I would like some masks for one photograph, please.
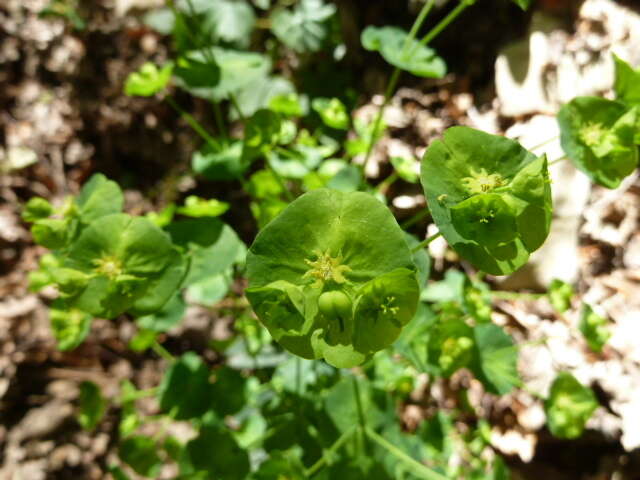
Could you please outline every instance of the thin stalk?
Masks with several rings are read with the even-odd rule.
[[[211,101],[213,108],[215,121],[222,137],[228,138],[228,132],[226,124],[224,120],[220,106],[220,104],[212,99]]]
[[[443,235],[439,232],[429,237],[411,249],[411,253],[414,253],[424,248],[430,244],[433,241]]]
[[[454,20],[467,8],[473,3],[473,1],[467,0],[461,0],[457,7],[453,10],[443,19],[426,34],[420,41],[420,45],[424,46],[428,44],[438,35]]]
[[[563,155],[563,156],[553,160],[549,162],[548,161],[548,166],[550,166],[560,162],[561,161],[568,159],[569,158],[565,155]]]
[[[416,36],[419,30],[423,24],[430,11],[433,7],[435,3],[435,0],[428,0],[423,6],[418,15],[412,26],[408,36],[404,43],[403,52],[404,53],[412,41]]]
[[[319,470],[329,462],[329,458],[345,444],[348,439],[352,436],[357,427],[353,426],[342,434],[325,452],[324,450],[322,457],[308,469],[305,472],[305,477],[309,478],[316,474]]]
[[[363,177],[373,149],[376,142],[376,134],[378,131],[382,122],[385,110],[388,105],[395,90],[401,73],[400,69],[396,67],[391,76],[385,92],[384,100],[383,104],[380,108],[374,121],[374,126],[367,146],[367,150],[362,167]]]
[[[174,362],[176,358],[157,341],[153,341],[155,342],[151,345],[152,350],[159,356],[169,362]]]
[[[372,440],[408,466],[410,466],[413,473],[418,475],[427,480],[447,480],[447,477],[425,466],[411,457],[371,429],[367,427],[365,430],[366,435]]]
[[[243,113],[235,96],[233,93],[229,93],[229,97],[230,101],[238,116],[242,123],[246,123],[246,118]]]
[[[366,420],[364,412],[362,405],[359,387],[357,379],[354,374],[352,377],[352,381],[354,390],[354,395],[360,428],[360,435],[364,443],[365,448],[367,447],[366,438],[363,434],[366,428]]]
[[[527,148],[528,150],[533,151],[538,149],[558,139],[559,139],[559,135],[555,135],[555,136],[546,140],[531,147]]]
[[[200,137],[208,143],[212,147],[219,150],[221,147],[219,142],[208,133],[205,129],[192,115],[185,111],[180,107],[172,96],[167,96],[165,99],[170,106],[176,110],[180,115]]]
[[[536,300],[544,297],[547,295],[544,293],[533,293],[523,292],[525,293],[506,291],[496,290],[490,292],[491,296],[499,299],[514,300],[521,300],[525,299],[530,300]]]
[[[407,220],[400,224],[401,228],[406,229],[412,226],[424,218],[430,215],[430,211],[426,208],[424,208]]]
[[[393,183],[399,179],[399,175],[395,172],[392,174],[380,183],[376,188],[378,192],[384,194],[389,188]]]

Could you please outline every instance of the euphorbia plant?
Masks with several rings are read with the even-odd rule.
[[[372,196],[360,192],[344,193],[323,188],[300,196],[259,233],[248,254],[247,263],[250,286],[246,293],[259,318],[279,343],[291,352],[306,358],[323,358],[334,366],[346,367],[360,364],[375,352],[391,344],[414,314],[418,302],[419,289],[412,257],[402,231],[388,209]]]

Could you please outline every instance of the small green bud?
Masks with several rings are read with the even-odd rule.
[[[74,295],[85,289],[90,278],[85,274],[77,270],[66,268],[58,268],[53,273],[53,277],[61,292],[67,295]]]
[[[61,248],[66,244],[68,225],[68,221],[57,219],[42,219],[36,221],[32,227],[31,232],[36,242],[41,245],[53,250]]]
[[[45,199],[40,197],[34,197],[29,200],[26,204],[22,213],[22,219],[28,222],[34,222],[37,220],[46,218],[50,216],[53,212],[53,208],[51,204]]]

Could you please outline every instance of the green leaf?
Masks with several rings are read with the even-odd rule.
[[[79,346],[86,338],[91,328],[92,318],[90,314],[74,308],[67,307],[62,300],[55,300],[50,308],[49,313],[52,331],[58,343],[58,349],[62,351],[72,350]]]
[[[300,53],[319,51],[328,34],[327,20],[337,11],[335,4],[325,4],[323,0],[302,0],[292,9],[278,8],[273,11],[270,17],[273,33],[282,43]]]
[[[270,110],[263,109],[257,111],[247,122],[245,126],[243,152],[243,159],[251,160],[267,153],[277,144],[281,130],[281,120],[279,116]]]
[[[160,333],[168,331],[181,321],[186,311],[186,305],[180,294],[175,294],[165,305],[161,310],[147,316],[139,317],[136,322],[140,328]]]
[[[212,180],[233,180],[241,177],[250,165],[242,159],[242,153],[243,143],[240,141],[232,141],[230,144],[222,146],[219,150],[207,144],[200,150],[194,153],[192,160],[192,169],[206,178]]]
[[[409,41],[408,33],[400,28],[391,26],[379,27],[369,26],[362,32],[361,41],[364,48],[370,51],[378,51],[388,63],[400,69],[421,77],[440,78],[446,74],[446,66],[443,60],[437,56],[434,50],[413,39]]]
[[[342,130],[348,130],[350,125],[350,117],[344,104],[337,98],[315,98],[312,103],[312,107],[320,116],[324,124],[332,128]]]
[[[194,195],[186,197],[184,207],[177,207],[176,212],[183,215],[191,217],[216,217],[221,215],[229,209],[230,204],[214,199],[204,199]]]
[[[546,157],[537,158],[512,140],[465,127],[453,127],[446,130],[443,139],[434,141],[428,149],[422,161],[421,179],[431,213],[437,226],[444,237],[457,253],[483,271],[496,275],[510,274],[526,263],[530,254],[542,245],[549,232],[552,209]]]
[[[45,219],[36,220],[30,229],[35,242],[40,245],[52,250],[61,249],[67,245],[69,229],[69,222],[68,220],[44,218]]]
[[[574,289],[571,285],[558,279],[553,279],[549,286],[548,293],[549,300],[551,304],[559,313],[563,313],[569,309],[571,305],[571,301],[574,295]]]
[[[218,81],[206,87],[193,87],[183,84],[186,89],[194,95],[210,100],[218,101],[228,98],[230,94],[237,93],[257,80],[266,76],[271,69],[271,63],[267,57],[261,54],[250,52],[239,51],[217,47],[210,47],[204,49],[187,52],[183,55],[187,60],[203,63],[214,61],[220,69],[220,76]]]
[[[203,426],[196,438],[187,442],[186,453],[189,462],[197,470],[203,470],[209,473],[208,478],[218,478],[227,480],[244,480],[250,469],[248,456],[246,451],[241,449],[231,434],[226,430],[213,426]]]
[[[517,367],[517,349],[511,337],[504,332],[501,328],[493,324],[481,324],[473,328],[475,343],[475,357],[473,367],[474,373],[483,383],[488,391],[500,395],[504,395],[508,393],[516,386],[520,384]]]
[[[208,88],[215,87],[220,80],[221,75],[220,68],[212,59],[206,58],[194,58],[186,55],[178,58],[174,73],[178,80],[178,84],[183,87],[192,89],[203,88]]]
[[[79,406],[80,410],[78,420],[81,426],[87,430],[93,430],[102,419],[106,411],[107,403],[106,399],[102,395],[99,386],[92,382],[88,381],[83,381],[80,386]]]
[[[579,437],[582,433],[586,423],[598,406],[598,402],[592,390],[582,385],[569,372],[560,372],[551,386],[550,394],[544,405],[549,429],[554,436],[569,439]]]
[[[140,435],[136,435],[124,439],[120,444],[118,452],[120,459],[131,467],[137,473],[146,477],[157,478],[162,466],[162,461],[158,454],[158,446],[152,438]]]
[[[158,398],[161,409],[177,420],[185,420],[201,416],[209,409],[211,401],[211,385],[209,381],[210,371],[208,367],[195,352],[187,352],[175,361],[166,373],[159,387]]]
[[[372,196],[360,192],[346,193],[324,189],[320,189],[301,195],[259,233],[246,258],[251,288],[245,292],[257,315],[276,340],[286,349],[305,358],[323,358],[335,366],[344,367],[359,364],[376,351],[392,343],[404,325],[413,317],[418,299],[418,288],[413,261],[402,231],[387,208]],[[337,290],[349,297],[354,308],[352,316],[336,316],[319,311],[318,302],[321,294]]]
[[[146,62],[141,66],[139,70],[129,74],[126,80],[124,88],[124,93],[129,96],[142,96],[147,97],[152,96],[165,89],[171,78],[173,67],[172,62],[159,69],[156,65],[150,62]]]
[[[623,179],[634,171],[638,164],[638,151],[634,137],[637,133],[639,113],[635,108],[629,110],[624,104],[598,97],[578,97],[562,107],[557,116],[561,132],[561,143],[564,151],[575,165],[595,182],[608,188],[617,188]]]
[[[212,32],[215,37],[226,42],[235,43],[241,46],[248,46],[251,33],[255,23],[255,15],[253,10],[249,4],[243,1],[223,0],[214,0],[204,3],[207,5],[204,26],[205,30]]]
[[[76,200],[80,217],[83,223],[87,224],[93,221],[104,216],[121,212],[124,204],[124,196],[121,189],[116,182],[109,180],[102,174],[94,174],[83,187]]]
[[[608,327],[608,322],[606,318],[595,313],[590,305],[584,303],[579,326],[581,332],[584,336],[590,349],[596,352],[601,352],[604,346],[611,336],[611,332]]]
[[[384,419],[384,415],[373,401],[371,384],[361,377],[343,376],[344,377],[328,391],[324,401],[325,405],[325,409],[333,423],[340,432],[345,432],[360,424],[360,419],[359,404],[366,417],[367,427],[376,428],[381,424]],[[359,402],[355,397],[359,392]],[[355,384],[357,384],[357,391]]]
[[[191,263],[187,277],[184,282],[185,285],[192,285],[226,272],[237,262],[243,259],[246,247],[231,228],[217,219],[204,217],[204,218],[175,222],[167,228],[175,243],[191,250]]]
[[[262,108],[267,108],[277,113],[276,109],[271,108],[271,100],[280,96],[295,94],[295,88],[291,81],[281,76],[264,74],[264,76],[258,76],[244,86],[237,92],[236,99],[239,107],[244,117],[249,117]],[[235,120],[239,119],[239,115],[235,108],[230,113],[231,119]]]
[[[530,7],[531,1],[532,0],[513,0],[514,3],[519,6],[522,10],[526,11]]]
[[[53,212],[53,207],[46,199],[39,197],[34,197],[27,202],[22,212],[22,219],[27,222],[32,222],[49,217]]]
[[[286,116],[295,117],[301,116],[305,114],[300,97],[294,92],[290,93],[284,94],[279,94],[270,98],[268,106],[269,109],[275,112]]]
[[[420,164],[414,157],[391,157],[390,160],[398,176],[409,183],[417,183],[419,180]]]
[[[186,267],[182,258],[173,248],[169,236],[145,218],[136,218],[123,214],[114,214],[102,217],[91,223],[80,235],[71,248],[64,267],[77,270],[90,276],[87,286],[83,291],[67,300],[69,304],[97,316],[112,318],[132,307],[139,300],[150,308],[160,309],[173,293],[174,289],[182,279]],[[135,306],[139,311],[145,307]]]
[[[629,64],[614,54],[613,56],[615,65],[615,79],[614,88],[617,100],[618,100],[630,106],[640,105],[640,69],[635,69]]]

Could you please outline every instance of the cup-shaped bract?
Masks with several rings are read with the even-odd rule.
[[[391,344],[398,336],[402,328],[413,316],[417,307],[419,289],[412,257],[403,233],[389,210],[371,195],[360,192],[347,193],[326,189],[318,189],[305,194],[294,201],[259,233],[249,251],[247,258],[248,275],[250,282],[246,295],[262,323],[267,327],[275,340],[292,353],[309,359],[320,358],[337,367],[348,367],[360,364],[377,351]]]
[[[186,271],[186,264],[171,242],[170,237],[147,219],[121,214],[113,214],[99,218],[88,225],[73,244],[64,262],[65,270],[76,272],[72,290],[67,289],[66,301],[69,305],[97,316],[112,318],[126,311],[134,311],[138,314],[149,313],[160,309],[172,295],[182,280]],[[79,282],[76,278],[81,276],[84,282]]]
[[[548,176],[546,157],[537,157],[512,140],[465,127],[453,127],[445,131],[443,139],[432,142],[422,161],[421,180],[433,218],[443,236],[459,254],[483,271],[496,275],[509,274],[525,264],[530,254],[542,245],[549,232],[552,210],[551,191]]]
[[[629,108],[622,103],[598,97],[578,97],[562,107],[557,116],[561,132],[561,143],[564,151],[575,165],[596,183],[608,188],[617,188],[623,179],[635,170],[639,160],[638,149],[635,143],[640,117],[639,107]]]

